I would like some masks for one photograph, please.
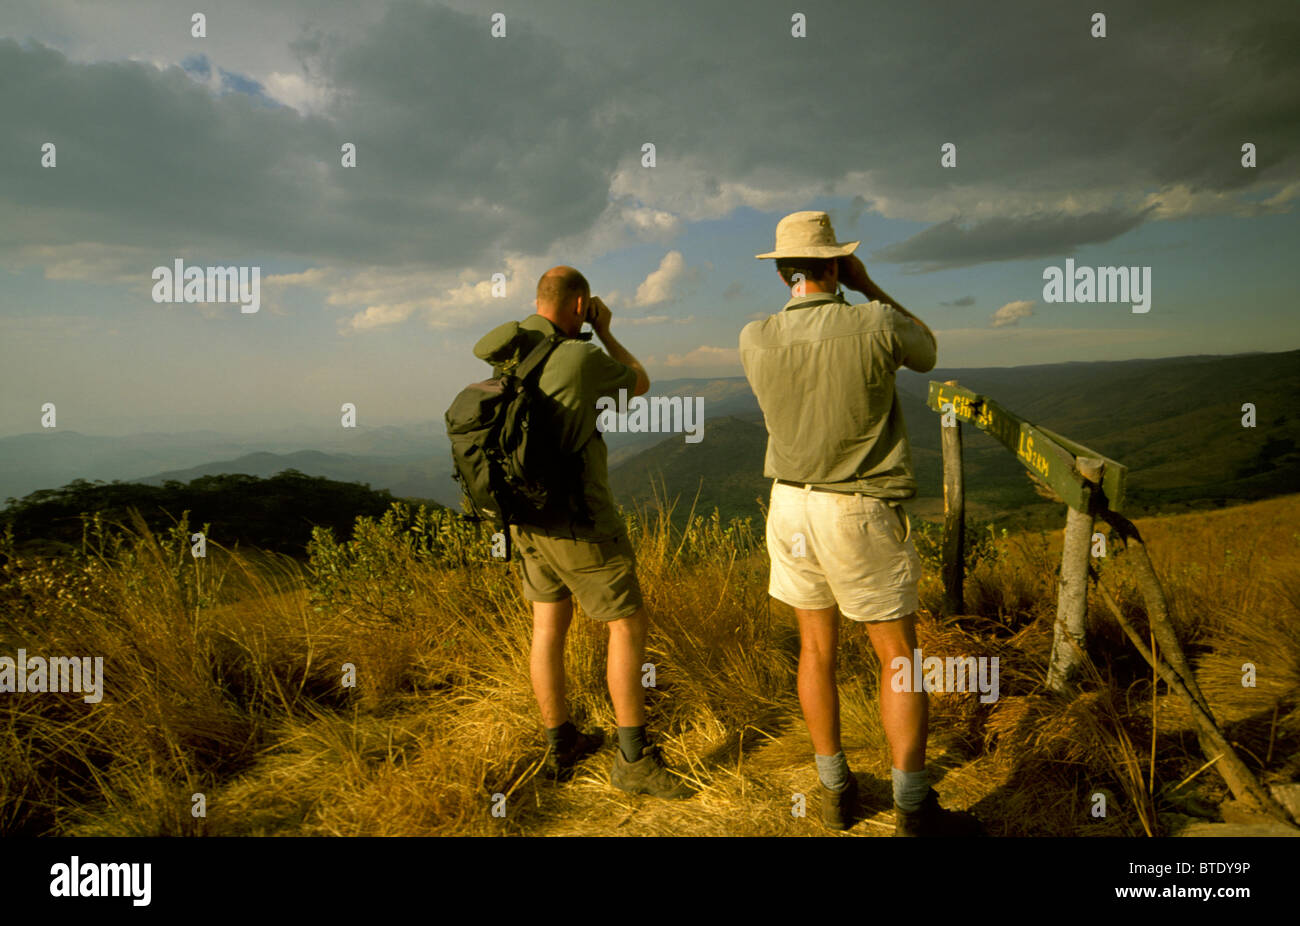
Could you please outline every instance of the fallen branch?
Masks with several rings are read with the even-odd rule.
[[[1159,673],[1171,690],[1181,698],[1190,709],[1202,750],[1211,761],[1218,760],[1215,767],[1235,797],[1251,808],[1259,810],[1290,826],[1296,826],[1288,813],[1259,782],[1220,732],[1212,716],[1179,675],[1169,663],[1155,658],[1133,626],[1124,616],[1118,605],[1097,576],[1097,588],[1122,629],[1145,660]]]

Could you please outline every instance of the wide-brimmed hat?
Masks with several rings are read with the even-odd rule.
[[[770,252],[755,255],[757,259],[806,257],[811,258],[835,258],[851,254],[861,242],[837,242],[828,214],[823,211],[802,211],[788,215],[781,219],[776,228],[775,249]]]

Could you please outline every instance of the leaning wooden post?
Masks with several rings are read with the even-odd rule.
[[[1092,491],[1085,494],[1087,512],[1068,507],[1064,535],[1057,614],[1053,644],[1046,683],[1048,688],[1059,693],[1066,693],[1071,686],[1085,654],[1085,623],[1087,608],[1088,570],[1094,523],[1091,507]],[[1087,457],[1075,457],[1075,465],[1080,475],[1092,486],[1100,482],[1103,465],[1101,460]]]
[[[944,590],[940,614],[948,616],[964,613],[964,506],[961,423],[951,411],[947,413],[940,411],[943,476],[944,530],[942,550],[942,578]],[[945,385],[958,386],[957,380],[946,381]],[[949,420],[951,425],[945,426]]]
[[[1123,613],[1118,604],[1098,578],[1097,585],[1103,600],[1125,633],[1143,657],[1164,679],[1170,691],[1182,698],[1188,708],[1197,731],[1198,741],[1204,754],[1229,787],[1235,797],[1251,809],[1265,813],[1292,827],[1300,820],[1293,820],[1290,814],[1259,781],[1241,759],[1220,730],[1186,662],[1171,626],[1166,627],[1166,634],[1172,635],[1182,670],[1164,653],[1153,653]],[[1146,600],[1148,617],[1154,629],[1167,614],[1167,608],[1157,582],[1152,595],[1152,586],[1144,582],[1139,571],[1139,583]],[[1142,543],[1134,525],[1112,513],[1106,512],[1101,515],[1117,528],[1116,517],[1124,526],[1119,531],[1126,549],[1141,549]]]

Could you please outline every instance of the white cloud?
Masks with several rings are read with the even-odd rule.
[[[321,291],[325,304],[358,310],[339,325],[341,334],[389,328],[417,318],[436,330],[480,326],[520,315],[521,306],[531,310],[537,281],[546,270],[558,264],[570,264],[583,271],[608,251],[676,231],[680,222],[667,213],[612,201],[591,230],[556,240],[546,253],[532,257],[510,252],[500,262],[451,271],[417,267],[368,267],[357,270],[330,266],[310,268],[304,271],[263,277],[264,300],[274,304],[278,296],[293,286]],[[632,304],[642,307],[656,303],[642,301],[642,292],[674,295],[677,285],[696,279],[699,269],[686,267],[680,252],[670,252],[641,286]],[[619,314],[626,296],[619,290],[602,290],[599,279],[594,279],[592,292],[607,301],[620,324],[641,325],[680,320],[662,316],[646,316],[644,321]],[[491,275],[499,271],[506,275],[506,298],[493,297]]]
[[[995,328],[1018,325],[1020,319],[1030,317],[1034,315],[1033,307],[1035,303],[1031,300],[1019,300],[1005,304],[991,315],[991,327]]]
[[[268,74],[262,81],[264,90],[268,96],[305,114],[323,113],[330,107],[334,95],[326,85],[312,82],[300,74],[274,71]]]
[[[646,210],[666,210],[680,221],[695,222],[724,218],[742,207],[778,214],[808,208],[808,203],[829,196],[858,199],[862,209],[886,218],[928,223],[940,222],[959,216],[970,222],[1046,212],[1078,217],[1111,209],[1139,210],[1158,195],[1148,196],[1119,181],[1111,185],[1092,182],[1086,191],[1041,189],[1019,190],[998,181],[973,182],[931,190],[921,186],[898,189],[881,170],[849,170],[833,179],[800,182],[772,168],[757,167],[740,180],[718,179],[717,170],[706,160],[687,155],[670,168],[662,166],[652,171],[641,167],[635,158],[622,163],[610,179],[610,195],[637,202]],[[754,254],[771,248],[769,242],[755,242]],[[1217,194],[1239,204],[1235,195]],[[855,237],[847,226],[842,237]]]
[[[663,364],[669,367],[705,367],[740,366],[739,349],[702,345],[684,354],[669,354]]]
[[[148,249],[94,242],[83,242],[74,244],[28,245],[19,248],[15,259],[9,262],[19,266],[31,263],[42,265],[47,280],[68,280],[118,284],[137,290],[149,290],[154,285],[150,275],[154,266],[154,252]]]
[[[666,211],[638,205],[621,207],[620,217],[628,227],[646,237],[671,236],[680,232],[682,223],[678,217]]]
[[[698,278],[698,268],[688,268],[681,252],[674,250],[666,253],[658,268],[650,273],[638,287],[633,304],[643,307],[675,301],[680,294],[680,288]]]
[[[315,268],[299,273],[270,276],[263,283],[273,295],[297,285],[323,292],[325,304],[347,308],[362,307],[339,325],[342,334],[390,327],[420,317],[429,328],[437,330],[479,325],[518,315],[521,304],[531,305],[537,280],[550,264],[545,258],[527,258],[510,255],[495,267],[467,268],[454,272],[415,268],[370,268],[350,272],[335,268]],[[492,273],[505,273],[506,297],[493,296]]]
[[[1207,189],[1193,190],[1182,183],[1148,195],[1143,202],[1143,206],[1155,206],[1152,218],[1166,220],[1200,216],[1225,215],[1241,217],[1290,212],[1289,203],[1300,195],[1300,182],[1291,182],[1267,199],[1259,201],[1245,199],[1237,192],[1221,192]]]
[[[652,210],[665,210],[676,217],[692,222],[722,218],[742,207],[749,207],[759,211],[794,211],[805,207],[807,202],[826,193],[825,183],[819,182],[792,183],[788,175],[772,168],[758,167],[742,180],[719,180],[716,169],[708,160],[687,154],[671,166],[662,165],[651,171],[640,166],[639,158],[630,158],[621,163],[610,179],[610,195],[635,201]]]

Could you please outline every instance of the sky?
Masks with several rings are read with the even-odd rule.
[[[0,7],[0,435],[39,431],[43,404],[55,403],[58,428],[101,434],[212,429],[266,433],[290,425],[338,423],[342,402],[354,403],[363,426],[438,421],[459,387],[489,374],[471,347],[493,325],[531,313],[537,277],[556,263],[578,266],[613,310],[613,331],[654,380],[742,375],[736,349],[740,328],[781,308],[789,297],[768,260],[777,221],[790,211],[824,209],[882,288],[935,330],[942,369],[1297,349],[1300,329],[1295,303],[1300,186],[1300,4],[1175,2],[1105,3],[1105,36],[1094,36],[1096,4],[765,2],[477,2],[232,0],[200,4],[145,0],[6,0]],[[1151,268],[1150,311],[1135,314],[1128,303],[1045,302],[1044,270],[1073,264]],[[153,269],[183,265],[260,267],[260,304],[155,302]],[[206,36],[194,36],[194,7],[203,7]],[[342,145],[355,144],[356,166],[343,167]],[[955,145],[955,166],[943,166],[943,145]],[[1255,166],[1243,166],[1242,145],[1254,145]]]

